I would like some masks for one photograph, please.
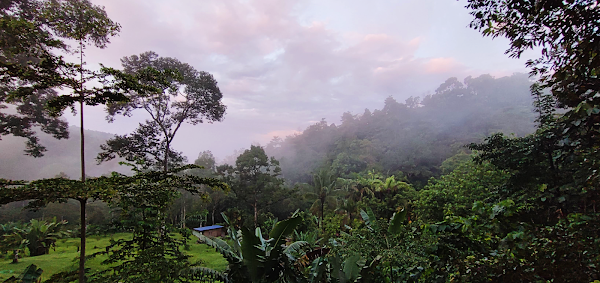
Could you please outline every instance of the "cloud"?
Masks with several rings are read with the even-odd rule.
[[[426,64],[426,69],[427,73],[447,73],[450,71],[456,70],[461,65],[453,58],[431,58]]]
[[[122,25],[122,31],[105,50],[89,49],[88,63],[100,62],[118,68],[120,58],[150,50],[156,51],[159,55],[174,57],[197,68],[214,74],[225,97],[224,102],[228,107],[225,122],[211,125],[189,126],[176,139],[176,146],[192,157],[202,150],[211,149],[219,156],[225,156],[234,149],[279,133],[308,126],[310,122],[326,118],[331,122],[337,122],[344,111],[361,112],[366,108],[380,107],[386,97],[393,96],[400,101],[410,96],[417,96],[434,89],[449,76],[476,75],[494,70],[472,63],[487,60],[491,55],[479,56],[474,50],[454,48],[462,41],[462,46],[472,46],[475,39],[462,40],[474,34],[465,35],[465,20],[469,17],[465,9],[453,1],[432,4],[432,0],[416,0],[374,3],[352,0],[287,1],[275,0],[206,0],[202,1],[184,0],[165,1],[155,0],[97,0],[93,3],[105,6],[109,16]],[[117,132],[133,131],[131,122],[116,123],[110,129]],[[443,33],[447,37],[455,35],[447,52],[436,38]],[[101,130],[109,128],[100,119],[92,117],[90,127]],[[502,72],[512,70],[514,65],[504,64]],[[498,54],[494,60],[503,62],[503,54]],[[90,111],[96,115],[103,111]]]

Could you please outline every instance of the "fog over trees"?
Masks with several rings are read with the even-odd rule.
[[[415,184],[424,185],[429,178],[440,175],[442,162],[455,154],[471,152],[464,145],[474,142],[479,142],[493,133],[503,133],[508,135],[523,136],[531,133],[535,130],[533,106],[529,89],[531,82],[526,74],[516,74],[509,77],[495,78],[489,75],[465,78],[462,82],[455,78],[449,78],[438,87],[434,94],[423,97],[411,97],[404,102],[398,102],[392,97],[387,98],[382,109],[366,109],[362,114],[343,113],[340,124],[330,123],[324,120],[305,129],[301,134],[285,137],[274,138],[266,147],[267,152],[280,160],[283,174],[286,180],[292,184],[299,182],[308,182],[311,178],[312,174],[321,168],[330,167],[339,176],[349,177],[353,174],[373,169],[391,175],[399,174]]]
[[[193,2],[113,2],[109,0],[11,0],[0,3],[0,282],[284,282],[289,283],[402,282],[600,282],[600,189],[600,6],[594,0],[470,0],[437,4],[435,11],[418,9],[430,0],[372,3],[348,1],[329,18],[323,7],[341,3],[269,1]],[[480,52],[496,52],[495,48],[465,45],[457,52],[456,43],[472,43],[451,27],[466,15],[478,39],[500,38],[508,57],[520,60],[529,73],[524,73]],[[132,34],[110,17],[113,12],[130,26],[145,22],[145,31]],[[127,36],[108,52],[110,40],[122,31]],[[107,132],[97,130],[100,116],[108,122]],[[112,67],[115,53],[119,53],[120,67]],[[345,18],[352,9],[362,17]],[[376,23],[360,27],[364,17]]]
[[[364,113],[341,113],[339,122],[322,121],[306,128],[301,133],[283,137],[276,137],[263,146],[269,156],[275,157],[281,164],[283,177],[290,184],[310,181],[313,173],[326,166],[332,166],[337,175],[346,176],[366,170],[375,169],[394,174],[399,172],[412,181],[422,184],[431,177],[440,175],[442,162],[455,154],[469,151],[464,145],[473,142],[477,142],[494,133],[500,132],[509,135],[522,136],[534,132],[536,115],[533,110],[533,100],[529,88],[532,82],[526,74],[516,74],[507,77],[495,78],[489,75],[460,79],[453,77],[440,84],[433,94],[422,97],[411,97],[400,103],[391,96],[384,101],[382,109],[365,109]],[[23,147],[18,139],[9,136],[7,141],[0,143],[1,155],[5,163],[1,170],[4,177],[15,179],[34,179],[53,176],[62,172],[74,177],[78,157],[67,148],[75,147],[76,132],[72,130],[72,137],[67,140],[55,140],[46,135],[41,135],[41,143],[52,149],[47,152],[50,156],[37,159],[22,158],[20,151],[7,149]],[[90,168],[90,176],[98,176],[119,169],[116,163],[96,165],[95,157],[102,151],[100,145],[113,138],[113,134],[90,131],[88,161]],[[235,164],[235,159],[243,150],[232,152],[232,160],[222,159],[221,163]],[[26,172],[8,164],[17,162],[32,169]],[[60,167],[51,165],[60,162]],[[55,162],[62,157],[65,161]],[[124,167],[120,172],[128,171]]]

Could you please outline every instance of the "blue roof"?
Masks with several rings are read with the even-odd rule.
[[[219,225],[211,225],[213,226],[200,227],[192,229],[199,232],[205,231],[221,228],[223,228],[223,226]]]

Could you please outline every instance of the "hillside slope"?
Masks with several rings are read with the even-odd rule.
[[[48,150],[42,158],[34,158],[30,156],[24,155],[25,144],[24,143],[25,139],[12,136],[3,136],[0,142],[0,178],[12,179],[31,180],[43,178],[52,178],[62,172],[71,178],[76,179],[80,177],[80,140],[79,127],[72,126],[69,128],[70,134],[70,138],[65,140],[58,140],[46,134],[40,133],[39,136],[41,144],[47,147]],[[117,159],[97,165],[95,158],[100,151],[100,145],[115,135],[97,131],[85,130],[86,144],[86,172],[88,176],[98,176],[115,171],[123,173],[128,173],[130,169],[119,165]]]

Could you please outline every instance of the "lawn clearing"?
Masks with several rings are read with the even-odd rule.
[[[35,257],[26,257],[19,259],[19,264],[11,264],[12,259],[4,258],[0,258],[0,282],[5,280],[14,275],[19,275],[29,264],[34,264],[43,269],[42,281],[49,278],[53,274],[63,271],[77,269],[78,265],[76,258],[79,254],[78,250],[80,238],[70,238],[57,240],[55,251],[51,249],[49,254]],[[203,266],[220,271],[224,271],[227,266],[227,261],[218,253],[212,248],[196,242],[196,238],[192,236],[189,241],[190,245],[190,250],[186,252],[192,255],[191,262],[200,260]],[[86,244],[87,246],[86,254],[91,254],[102,251],[110,244],[110,239],[122,239],[130,236],[132,234],[123,233],[106,236],[88,236]],[[86,261],[86,267],[91,269],[93,272],[105,269],[101,262],[107,257],[103,256]]]

